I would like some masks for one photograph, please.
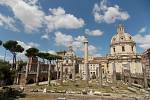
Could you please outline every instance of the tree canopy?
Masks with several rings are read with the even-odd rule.
[[[5,84],[13,84],[10,82],[13,82],[14,72],[10,70],[10,66],[9,63],[5,62],[4,63],[1,59],[0,62],[0,85]]]
[[[17,43],[19,42],[12,40],[8,40],[10,41],[5,41],[7,42],[3,43],[3,47],[7,50],[8,50],[12,53],[19,52],[23,52],[24,50],[24,48],[22,46]]]
[[[39,52],[40,51],[36,48],[30,48],[28,50],[27,48],[25,55],[28,57],[30,57],[37,56]]]

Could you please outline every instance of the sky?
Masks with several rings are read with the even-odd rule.
[[[4,42],[8,40],[15,40],[21,45],[25,48],[25,50],[31,47],[35,47],[44,52],[54,53],[58,51],[67,50],[68,46],[72,45],[76,55],[82,57],[84,53],[83,52],[83,41],[86,35],[88,37],[89,45],[89,56],[105,56],[110,53],[109,47],[112,36],[116,34],[116,28],[118,24],[123,24],[125,27],[125,32],[126,32],[132,35],[136,43],[137,53],[143,53],[146,49],[150,47],[150,22],[149,18],[150,14],[150,0],[0,0],[0,39]],[[0,47],[0,58],[3,58],[6,50],[2,47]],[[11,54],[7,50],[7,59],[11,59]],[[18,58],[25,59],[23,56],[24,52],[22,54],[18,54]]]

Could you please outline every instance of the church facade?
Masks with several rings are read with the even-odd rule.
[[[141,74],[142,72],[142,66],[141,59],[141,55],[138,55],[136,52],[136,45],[135,41],[134,41],[132,36],[128,33],[126,33],[123,25],[119,25],[117,28],[117,33],[112,37],[110,45],[110,54],[107,55],[108,63],[108,74],[109,76],[113,76],[115,73],[116,78],[119,78],[120,79],[123,74],[127,72],[129,73],[136,74]],[[113,80],[113,77],[112,78]]]

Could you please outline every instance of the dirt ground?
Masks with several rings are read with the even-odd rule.
[[[58,98],[66,98],[66,100],[136,100],[136,98],[134,97],[128,97],[114,96],[97,96],[91,95],[93,96],[87,95],[75,95],[71,94],[73,95],[60,94],[56,94],[52,93],[54,94],[50,93],[30,93],[32,94],[27,94],[25,98],[20,98],[17,100],[58,100]],[[143,99],[139,99],[141,100],[145,100],[144,97]]]

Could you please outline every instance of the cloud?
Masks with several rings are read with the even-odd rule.
[[[55,39],[56,45],[60,46],[61,45],[62,45],[67,47],[68,43],[73,41],[73,37],[71,35],[67,35],[60,32],[55,32]]]
[[[26,50],[30,48],[31,48],[31,46],[22,41],[17,41],[19,45],[20,45]]]
[[[91,36],[99,36],[103,35],[103,32],[102,31],[97,29],[95,30],[93,30],[85,29],[85,34],[87,34]]]
[[[44,21],[44,12],[41,10],[40,10],[39,6],[38,6],[34,4],[37,1],[35,0],[1,0],[0,3],[0,4],[5,5],[11,8],[12,11],[15,17],[16,18],[21,21],[24,26],[26,31],[31,33],[34,30],[38,30],[36,29],[41,28]]]
[[[93,55],[97,53],[98,51],[98,50],[95,46],[91,45],[88,46],[89,54],[89,55]]]
[[[55,32],[55,42],[57,46],[62,46],[69,47],[67,46],[72,45],[74,50],[78,50],[77,49],[79,50],[82,46],[83,48],[83,40],[86,38],[83,36],[73,37],[72,35],[68,35],[61,32]]]
[[[72,35],[68,35],[60,32],[55,32],[55,41],[56,45],[59,45],[60,47],[60,45],[65,47],[69,47],[67,46],[70,45],[69,43],[71,43],[72,46],[75,51],[82,51],[83,52],[84,51],[84,47],[83,42],[85,38],[84,36],[80,36],[74,37]],[[96,47],[93,45],[89,45],[88,50],[89,48],[89,54],[93,56],[98,53],[98,51],[97,47]]]
[[[66,14],[64,9],[60,7],[56,8],[51,9],[51,7],[49,10],[51,14],[47,16],[45,16],[46,23],[50,33],[51,31],[64,28],[65,29],[76,29],[82,27],[83,27],[84,23],[84,20],[82,18],[78,18],[71,14]]]
[[[15,26],[15,20],[12,18],[8,16],[5,16],[0,13],[0,26],[2,26],[6,28],[7,29],[14,31],[19,31]]]
[[[133,37],[137,44],[138,42],[139,46],[140,47],[142,47],[140,48],[146,49],[150,48],[150,35],[148,34],[149,35],[144,35],[142,36],[141,34],[137,34]]]
[[[58,29],[76,29],[84,26],[84,20],[82,18],[78,18],[76,17],[72,14],[67,14],[65,10],[61,7],[55,8],[49,8],[50,13],[49,15],[44,12],[40,6],[38,0],[0,0],[0,5],[2,5],[6,6],[11,9],[12,13],[13,13],[13,17],[11,18],[8,19],[10,19],[10,23],[15,22],[16,21],[22,24],[24,28],[27,33],[33,33],[35,31],[37,32],[41,29],[43,29],[43,31],[47,32],[48,29],[48,32],[51,32]],[[14,16],[15,21],[13,22],[12,20]],[[7,24],[10,25],[8,26],[12,28],[12,26],[11,24]],[[1,25],[2,23],[2,22],[0,23]]]
[[[102,55],[98,53],[93,55],[95,57],[101,57]]]
[[[118,5],[113,6],[109,7],[107,5],[107,1],[106,0],[102,0],[99,5],[98,3],[97,5],[97,3],[94,5],[93,12],[95,20],[95,21],[99,23],[104,22],[109,23],[113,23],[117,20],[127,20],[130,16],[127,11],[122,11],[119,7]]]
[[[53,50],[48,50],[48,53],[56,55],[55,54],[57,53]]]
[[[21,45],[25,50],[24,51],[32,47],[38,47],[41,46],[37,43],[32,42],[26,43],[22,41],[17,41],[19,45]]]
[[[30,45],[29,46],[37,48],[38,46],[39,48],[39,44],[38,43],[30,42],[26,44]]]
[[[18,59],[26,60],[27,62],[27,57],[25,56],[26,50],[32,47],[39,47],[39,44],[32,42],[26,43],[22,41],[17,41],[19,45],[20,45],[24,48],[24,52],[20,53],[18,53],[17,57],[18,55]]]
[[[83,42],[85,40],[85,36],[78,36],[74,38],[76,41]]]
[[[50,8],[49,10],[52,14],[57,16],[58,15],[64,15],[65,14],[65,10],[63,8],[59,7],[57,8],[52,8],[54,9]]]
[[[48,34],[45,34],[40,37],[43,39],[44,39],[48,40],[49,38]]]
[[[142,33],[146,31],[146,27],[142,27],[139,31],[139,33]]]

